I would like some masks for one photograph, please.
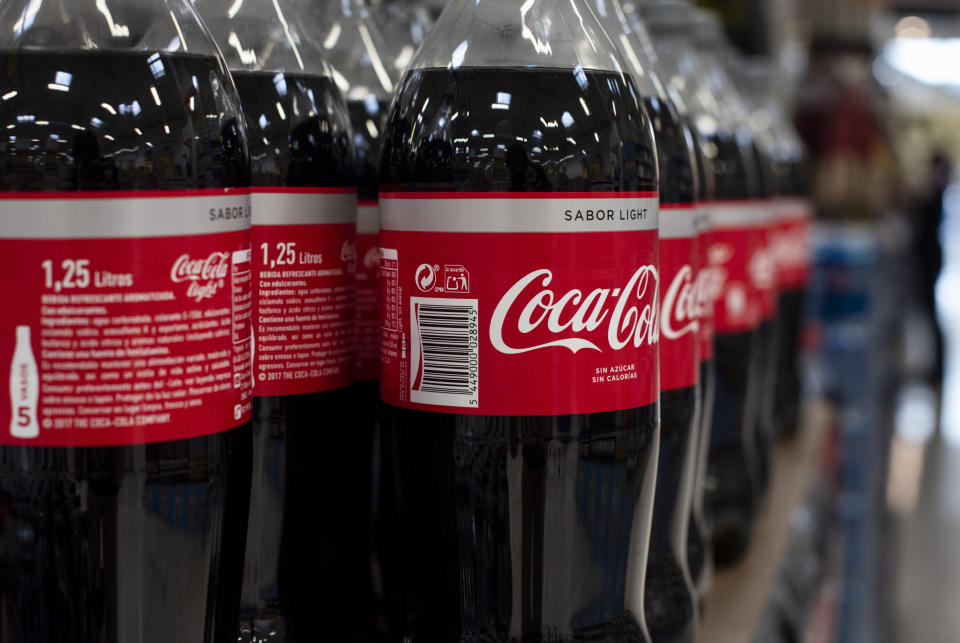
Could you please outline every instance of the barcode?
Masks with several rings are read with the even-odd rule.
[[[410,396],[411,402],[444,406],[473,407],[478,406],[479,356],[478,300],[426,298],[411,298],[411,383]]]

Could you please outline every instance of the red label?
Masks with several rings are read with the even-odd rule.
[[[698,270],[696,285],[697,308],[699,323],[700,358],[702,362],[711,360],[714,356],[715,328],[714,307],[722,289],[724,273],[722,269],[709,264],[709,251],[712,245],[713,237],[713,229],[707,209],[700,207],[698,211]]]
[[[258,397],[306,394],[346,387],[353,382],[354,295],[356,190],[342,188],[255,188],[253,193],[254,309],[254,395]]]
[[[802,199],[785,199],[780,200],[778,204],[778,218],[773,243],[778,273],[778,280],[781,290],[797,290],[805,288],[808,280],[810,268],[810,232],[812,217],[812,208],[808,200]]]
[[[711,203],[710,215],[713,232],[707,259],[717,281],[717,295],[714,306],[715,328],[718,334],[745,332],[756,328],[763,317],[764,297],[764,278],[769,282],[769,256],[765,251],[765,228],[768,218],[767,210],[754,202]]]
[[[776,258],[774,242],[775,238],[775,222],[771,219],[760,229],[761,243],[761,248],[755,253],[750,267],[752,283],[760,300],[761,320],[772,320],[776,316],[778,303],[777,299],[778,293]]]
[[[89,446],[137,444],[189,438],[224,431],[251,420],[250,333],[251,297],[250,211],[248,195],[240,191],[142,193],[49,193],[6,195],[0,200],[4,228],[0,242],[0,274],[8,276],[0,287],[5,306],[0,322],[0,363],[10,365],[9,397],[0,398],[0,443],[39,446]]]
[[[381,257],[382,311],[382,398],[392,405],[448,413],[495,415],[555,415],[611,411],[646,406],[658,400],[658,201],[653,193],[584,194],[552,193],[531,195],[499,194],[395,194],[382,196],[383,227]]]
[[[380,339],[380,298],[379,265],[380,261],[379,206],[378,201],[361,201],[358,208],[357,241],[356,306],[356,376],[358,381],[377,381],[380,375],[379,353]]]
[[[660,240],[661,307],[660,322],[660,366],[661,390],[666,391],[692,387],[699,379],[698,339],[699,333],[697,292],[696,287],[698,252],[696,223],[697,211],[692,205],[661,205]]]

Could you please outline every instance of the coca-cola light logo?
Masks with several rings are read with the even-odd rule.
[[[188,254],[181,255],[172,266],[170,276],[173,283],[188,283],[187,296],[199,303],[205,299],[212,298],[226,283],[226,279],[229,275],[231,252],[213,252],[207,258],[195,259]]]
[[[698,332],[701,304],[698,300],[698,291],[693,268],[689,265],[685,265],[678,271],[663,298],[661,317],[660,331],[667,340],[677,340],[688,334]]]
[[[640,266],[625,284],[612,288],[597,288],[587,293],[575,287],[561,293],[553,289],[554,273],[549,269],[541,269],[530,272],[513,284],[503,296],[494,310],[489,333],[493,347],[503,354],[520,354],[550,348],[566,348],[575,354],[582,350],[603,352],[602,343],[616,352],[631,346],[655,345],[659,339],[659,276],[655,265]]]

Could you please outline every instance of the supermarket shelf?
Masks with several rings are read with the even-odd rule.
[[[830,419],[830,411],[826,404],[810,404],[804,411],[803,430],[794,441],[775,446],[773,458],[773,477],[769,497],[764,511],[755,527],[751,548],[744,560],[738,566],[715,573],[712,590],[706,602],[702,635],[702,643],[747,643],[751,641],[768,602],[780,564],[788,543],[790,514],[805,498],[811,482],[818,469],[817,464]]]

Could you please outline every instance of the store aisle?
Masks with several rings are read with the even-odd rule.
[[[920,476],[918,493],[914,501],[900,502],[899,543],[895,593],[897,614],[894,643],[954,643],[960,639],[960,188],[954,183],[945,196],[945,215],[941,236],[943,242],[945,265],[937,287],[937,306],[945,341],[945,376],[943,386],[943,406],[939,431],[927,431],[917,413],[908,414],[908,422],[898,422],[898,442],[916,445],[916,475]]]
[[[905,515],[900,522],[900,558],[897,571],[896,603],[897,607],[896,634],[892,643],[954,643],[960,639],[960,517],[960,446],[935,437],[927,446],[925,467],[918,504],[912,514]]]

